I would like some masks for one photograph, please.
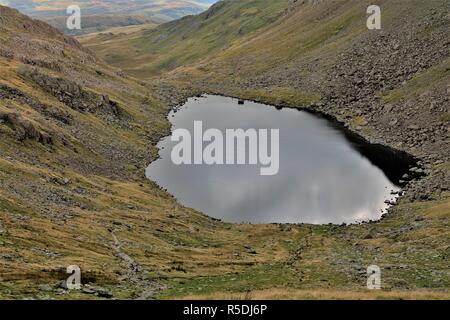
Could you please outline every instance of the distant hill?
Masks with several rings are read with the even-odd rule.
[[[120,35],[113,37],[90,38],[82,43],[95,51],[97,55],[112,65],[119,66],[133,75],[143,78],[168,71],[184,65],[189,65],[206,57],[211,57],[227,49],[233,42],[246,36],[250,36],[262,29],[272,25],[283,15],[288,5],[288,0],[253,0],[243,1],[229,0],[217,2],[206,11],[198,15],[184,17],[180,19],[166,23],[153,30],[145,29],[130,35]]]
[[[168,0],[164,1],[150,0],[65,0],[58,1],[42,0],[0,0],[0,4],[6,5],[17,9],[23,13],[35,18],[42,19],[66,34],[77,35],[106,30],[107,28],[153,23],[157,24],[179,18],[188,15],[198,14],[207,9],[210,4],[215,1],[209,0],[194,1],[190,0]],[[66,10],[69,5],[79,5],[82,11],[82,30],[68,30],[66,26],[67,15]]]

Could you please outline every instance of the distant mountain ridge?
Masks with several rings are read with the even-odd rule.
[[[157,24],[180,18],[187,15],[191,15],[200,13],[207,9],[209,5],[216,1],[210,0],[202,0],[198,1],[188,0],[168,0],[164,1],[150,0],[62,0],[57,2],[46,0],[41,1],[35,0],[0,0],[1,4],[17,9],[23,13],[35,18],[46,21],[64,33],[74,35],[102,31],[108,28],[153,23]],[[79,5],[82,11],[82,30],[68,30],[65,23],[67,15],[66,10],[69,5]]]

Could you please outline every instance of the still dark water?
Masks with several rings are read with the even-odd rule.
[[[209,128],[226,129],[279,129],[280,162],[278,175],[260,176],[260,165],[175,165],[171,160],[172,147],[177,144],[168,137],[160,142],[160,159],[152,163],[147,170],[147,176],[176,197],[182,205],[199,210],[208,215],[228,222],[273,223],[310,223],[314,224],[341,223],[352,223],[379,219],[388,206],[384,201],[397,199],[392,193],[400,190],[396,183],[407,170],[412,161],[382,146],[368,144],[332,122],[313,114],[288,108],[279,110],[274,107],[246,101],[244,105],[238,105],[238,100],[225,97],[208,95],[201,98],[192,98],[177,112],[172,112],[169,117],[174,129],[183,128],[193,132],[194,121],[203,121],[204,130]]]

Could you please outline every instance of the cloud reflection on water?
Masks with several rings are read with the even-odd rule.
[[[182,204],[228,222],[277,223],[350,223],[363,220],[375,220],[381,217],[381,210],[387,208],[383,201],[394,198],[390,194],[392,190],[399,190],[385,175],[382,170],[377,167],[355,150],[340,131],[335,128],[326,120],[311,114],[291,109],[280,110],[247,101],[244,106],[238,106],[235,99],[208,95],[207,98],[191,99],[171,119],[174,129],[181,128],[192,129],[194,120],[202,120],[205,128],[217,128],[222,130],[229,128],[280,129],[280,170],[277,176],[259,176],[259,166],[237,165],[211,166],[203,165],[190,165],[175,166],[170,159],[170,153],[173,145],[168,137],[159,145],[165,147],[161,152],[161,159],[151,164],[147,170],[147,176],[172,193]]]

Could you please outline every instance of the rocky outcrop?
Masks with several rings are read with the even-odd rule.
[[[63,112],[51,106],[42,103],[38,101],[30,96],[19,90],[3,84],[0,84],[0,99],[16,101],[29,106],[44,116],[56,120],[61,123],[65,124],[69,124],[72,122],[73,118],[69,113]]]
[[[18,140],[23,141],[27,139],[32,139],[37,141],[43,144],[52,144],[53,140],[51,135],[37,128],[38,127],[28,120],[23,118],[20,114],[13,112],[0,112],[0,122],[11,126],[18,136]]]
[[[88,52],[87,50],[82,47],[78,41],[73,38],[64,35],[56,29],[43,21],[35,20],[21,14],[17,10],[4,6],[0,5],[0,30],[10,32],[14,32],[18,33],[23,32],[32,33],[38,35],[50,36],[56,41],[60,41],[78,50]]]
[[[62,71],[62,65],[55,61],[49,61],[40,59],[25,57],[21,57],[20,60],[25,64],[33,66],[36,66],[56,71]]]
[[[20,71],[22,76],[30,79],[42,88],[54,96],[60,101],[70,107],[70,108],[79,112],[84,112],[97,113],[101,115],[108,116],[109,121],[115,118],[120,118],[123,113],[116,102],[111,100],[108,95],[102,95],[86,90],[80,85],[75,82],[65,79],[56,77],[52,77],[39,71],[37,68],[22,68]]]

